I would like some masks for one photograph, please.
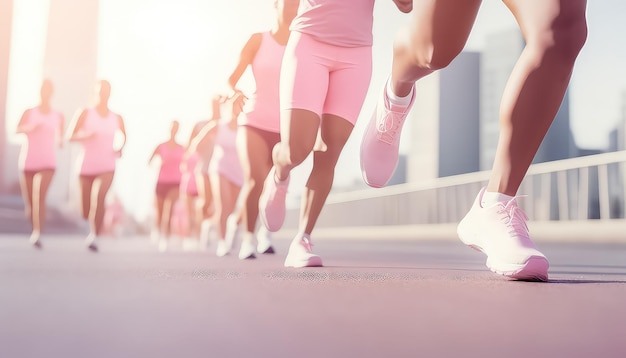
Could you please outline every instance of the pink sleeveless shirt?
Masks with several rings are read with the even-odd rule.
[[[26,118],[26,124],[33,125],[37,125],[33,131],[26,133],[26,143],[22,144],[20,155],[19,166],[21,170],[32,171],[36,171],[46,169],[56,169],[56,152],[55,148],[56,144],[57,134],[60,128],[62,117],[60,112],[52,110],[48,113],[42,113],[38,106],[27,111]]]
[[[114,171],[117,157],[113,147],[114,139],[116,133],[119,129],[118,115],[110,111],[106,117],[101,117],[95,109],[93,108],[87,110],[87,114],[81,130],[87,132],[94,132],[94,135],[81,142],[83,151],[82,154],[82,160],[80,172],[81,175],[96,175]]]
[[[290,30],[307,34],[321,42],[342,47],[355,47],[372,46],[373,38],[372,32],[373,20],[374,0],[301,0],[298,14],[291,24]]]
[[[180,168],[185,151],[182,145],[176,143],[176,146],[172,147],[166,143],[161,143],[156,151],[161,159],[161,164],[158,179],[158,183],[180,183],[182,174]]]
[[[285,46],[280,45],[273,37],[270,32],[263,32],[260,46],[254,57],[251,67],[256,86],[256,89],[249,102],[246,106],[245,115],[240,116],[239,124],[244,125],[248,125],[259,129],[276,133],[280,132],[279,125],[280,110],[279,107],[279,80],[281,64]]]

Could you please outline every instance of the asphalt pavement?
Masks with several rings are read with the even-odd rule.
[[[549,283],[509,281],[486,270],[484,256],[462,245],[452,237],[360,240],[328,232],[315,243],[314,250],[324,258],[325,268],[287,269],[281,265],[289,242],[286,236],[276,239],[276,255],[263,255],[254,260],[240,261],[234,254],[220,259],[214,255],[215,244],[204,250],[189,250],[179,242],[171,245],[169,252],[160,253],[147,237],[133,237],[102,240],[98,254],[86,250],[80,236],[45,236],[41,251],[30,246],[25,235],[0,234],[0,358],[43,357],[479,357],[626,357],[626,242],[594,242],[546,241],[538,244],[551,261]]]

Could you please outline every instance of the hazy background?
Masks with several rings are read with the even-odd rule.
[[[101,0],[100,5],[98,57],[98,77],[108,79],[113,85],[110,107],[126,119],[128,144],[123,158],[119,161],[113,189],[121,198],[126,208],[140,219],[151,213],[155,171],[146,164],[155,145],[167,138],[169,121],[177,118],[182,124],[179,141],[185,141],[193,124],[209,115],[209,98],[217,91],[222,89],[243,45],[251,33],[268,30],[274,21],[273,0],[236,0],[222,1],[200,0]],[[608,143],[608,132],[614,127],[621,115],[621,97],[626,89],[626,55],[625,42],[626,24],[622,18],[626,11],[626,2],[618,0],[603,0],[588,2],[589,37],[577,63],[570,90],[571,126],[577,146],[585,148],[605,148]],[[7,130],[9,142],[16,143],[20,139],[12,134],[23,110],[37,104],[39,87],[41,82],[47,11],[50,0],[15,0],[12,46],[10,62],[7,109]],[[375,9],[374,46],[374,70],[370,90],[354,132],[340,160],[336,182],[336,186],[347,186],[359,179],[358,149],[362,133],[390,68],[392,39],[398,28],[409,20],[409,15],[399,13],[391,0],[378,0]],[[466,50],[481,51],[485,34],[516,27],[514,20],[500,0],[485,0]],[[309,168],[308,161],[294,175],[293,187],[301,187]],[[243,78],[241,86],[247,92],[254,88],[249,73]],[[401,150],[406,151],[410,141],[404,136]]]

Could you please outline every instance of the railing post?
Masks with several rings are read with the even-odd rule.
[[[569,200],[568,195],[567,172],[568,171],[565,170],[557,172],[557,188],[559,220],[569,220]]]
[[[578,205],[578,220],[585,220],[589,219],[589,167],[580,167],[579,170],[579,184],[578,182],[579,189],[578,198],[579,196]]]
[[[608,167],[606,164],[598,165],[598,187],[599,193],[600,215],[600,219],[610,219],[610,201],[609,190]]]

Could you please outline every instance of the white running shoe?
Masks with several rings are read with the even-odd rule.
[[[29,239],[29,241],[35,248],[40,249],[42,248],[42,245],[40,237],[40,232],[36,231],[33,231]]]
[[[263,190],[259,199],[259,217],[266,228],[271,232],[276,232],[281,228],[284,222],[286,214],[286,196],[289,184],[289,177],[283,181],[277,181],[275,173],[275,167],[272,167],[265,180]]]
[[[151,229],[150,237],[151,243],[156,244],[158,244],[160,237],[160,233],[158,229],[154,228]]]
[[[211,241],[215,241],[216,237],[215,238],[215,233],[216,229],[211,220],[206,219],[201,222],[200,237],[200,250],[206,250],[209,245]]]
[[[271,234],[264,225],[261,225],[258,230],[257,235],[257,252],[261,254],[274,254],[275,252],[274,247],[273,249]]]
[[[513,279],[535,281],[547,281],[549,264],[548,260],[536,247],[530,238],[526,222],[528,218],[521,208],[517,207],[516,198],[511,199],[508,203],[497,203],[488,207],[481,207],[482,197],[486,189],[482,187],[471,209],[458,225],[457,232],[460,239],[463,243],[487,255],[486,266],[493,272]]]
[[[226,223],[225,242],[228,252],[230,252],[236,243],[239,241],[240,237],[241,227],[237,221],[237,217],[230,215],[227,219]]]
[[[200,248],[200,244],[199,239],[192,237],[187,237],[183,239],[182,240],[182,250],[185,251],[198,251]]]
[[[162,238],[162,239],[159,240],[158,247],[158,251],[163,253],[167,251],[168,249],[169,244],[167,239]]]
[[[256,253],[256,249],[254,243],[254,237],[251,233],[247,233],[242,241],[238,257],[242,260],[251,259],[252,259],[256,258],[255,253]]]
[[[229,248],[225,241],[226,240],[219,239],[217,243],[216,256],[220,257],[224,257],[226,255],[230,252],[230,246]]]
[[[390,102],[386,92],[387,84],[385,84],[382,94],[367,127],[362,140],[360,152],[360,160],[362,175],[364,180],[369,186],[377,188],[384,187],[389,181],[393,175],[398,164],[400,140],[402,128],[406,118],[415,100],[415,86],[413,90],[409,105],[405,107],[393,106]]]
[[[295,237],[290,246],[288,253],[284,263],[284,267],[292,267],[296,268],[309,267],[319,267],[323,266],[321,257],[312,253],[312,247],[313,245],[310,238],[300,234]]]
[[[97,236],[93,234],[90,233],[86,238],[85,240],[85,244],[88,249],[93,252],[97,252],[98,251],[98,247],[96,243]]]

